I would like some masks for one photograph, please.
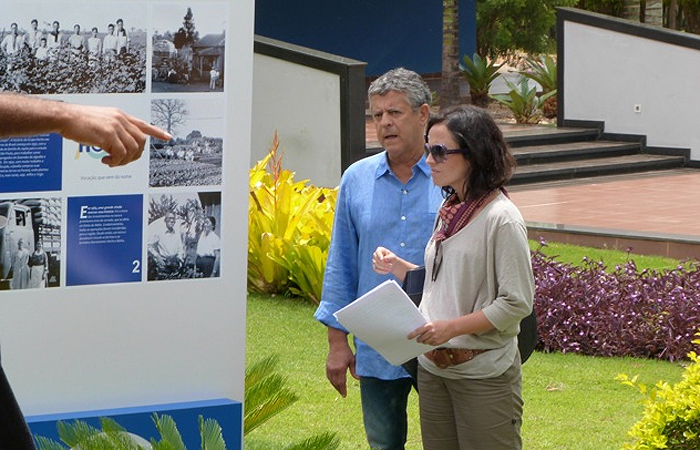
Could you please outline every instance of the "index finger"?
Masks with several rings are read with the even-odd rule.
[[[160,128],[153,125],[147,123],[141,120],[136,118],[132,118],[131,122],[143,133],[149,135],[158,139],[167,141],[172,139],[172,135],[168,133]]]

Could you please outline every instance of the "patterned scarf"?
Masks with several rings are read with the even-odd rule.
[[[460,203],[456,193],[454,193],[448,198],[440,209],[439,214],[442,224],[435,232],[433,238],[437,243],[453,235],[462,229],[471,219],[475,211],[483,205],[485,201],[494,191],[493,190],[485,193],[476,199],[469,197]],[[500,188],[503,193],[507,195],[505,188]]]
[[[476,210],[480,208],[495,190],[491,190],[483,194],[477,198],[468,197],[464,202],[460,202],[456,192],[447,198],[438,213],[440,217],[442,225],[436,228],[432,238],[435,242],[435,258],[433,264],[431,280],[434,282],[436,279],[442,264],[442,254],[441,247],[442,241],[460,231],[471,219]],[[505,188],[501,187],[500,191],[507,195]]]

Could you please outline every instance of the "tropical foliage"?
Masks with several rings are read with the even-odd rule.
[[[298,400],[298,396],[286,386],[286,378],[278,373],[277,367],[279,360],[278,356],[272,355],[254,364],[246,369],[245,380],[245,398],[244,437],[248,434],[293,404]],[[333,450],[338,448],[340,442],[334,433],[323,432],[288,447],[284,450]]]
[[[101,429],[93,427],[86,422],[81,420],[57,422],[57,429],[61,442],[40,436],[35,437],[37,444],[38,450],[66,450],[65,443],[70,449],[91,450],[187,450],[172,416],[153,414],[153,421],[160,436],[160,440],[151,439],[150,443],[144,439],[130,433],[113,419],[107,418],[99,418]],[[226,445],[222,435],[222,429],[215,419],[205,419],[200,415],[198,419],[202,450],[226,450]]]
[[[684,371],[682,380],[673,385],[660,381],[651,390],[639,382],[637,376],[631,378],[625,374],[621,374],[618,378],[622,383],[637,388],[644,396],[643,402],[645,409],[642,419],[630,429],[629,434],[634,440],[623,445],[623,450],[647,450],[656,449],[679,450],[688,450],[700,448],[700,357],[692,350],[688,355],[691,361]],[[700,339],[696,339],[694,343],[700,345]]]
[[[484,107],[488,104],[489,98],[489,90],[493,81],[499,77],[499,71],[501,64],[496,64],[495,59],[483,58],[477,53],[475,53],[471,59],[466,54],[463,58],[462,74],[469,85],[471,100],[472,104],[477,106]]]
[[[552,56],[548,55],[544,55],[537,59],[531,57],[525,58],[524,62],[527,68],[519,72],[525,77],[534,81],[539,84],[542,89],[542,93],[545,94],[557,90],[557,67],[556,62]],[[557,100],[556,95],[551,95],[542,102],[542,111],[544,116],[551,119],[557,116]]]
[[[276,371],[280,357],[272,355],[246,368],[245,379],[245,398],[244,435],[248,434],[293,404],[298,400],[298,396],[285,386],[286,379]]]
[[[541,120],[542,114],[541,110],[545,101],[556,94],[556,91],[551,91],[538,96],[536,86],[530,86],[527,78],[523,76],[517,85],[507,80],[505,81],[510,90],[508,94],[496,94],[489,96],[510,109],[517,123],[522,124],[536,124]]]
[[[304,298],[316,303],[320,301],[324,270],[330,239],[337,189],[322,188],[308,185],[308,180],[295,181],[293,172],[282,169],[282,156],[278,153],[279,143],[276,133],[269,154],[250,170],[249,230],[248,261],[248,289],[255,292],[288,294]]]

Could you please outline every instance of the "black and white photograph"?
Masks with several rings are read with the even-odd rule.
[[[137,93],[145,92],[146,87],[146,71],[147,41],[146,6],[143,2],[106,3],[49,2],[5,3],[0,21],[0,90],[36,94]]]
[[[227,3],[204,3],[194,2],[189,6],[183,3],[160,3],[152,7],[157,9],[153,14],[154,29],[152,36],[152,92],[220,92],[224,91],[225,49]]]
[[[148,281],[217,277],[221,275],[220,259],[221,255],[221,192],[194,192],[172,194],[152,195],[149,200],[147,238],[148,252]]]
[[[155,99],[151,101],[151,122],[167,131],[174,137],[168,142],[151,139],[149,170],[149,186],[154,187],[185,186],[220,186],[222,178],[223,138],[225,131],[225,115],[224,99],[219,96],[210,97],[200,96],[193,98],[177,98]]]
[[[26,199],[0,199],[0,290],[35,289],[60,286],[61,237],[61,198],[28,198]]]

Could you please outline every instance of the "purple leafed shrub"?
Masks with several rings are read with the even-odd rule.
[[[536,284],[535,303],[538,319],[538,349],[547,352],[557,351],[597,356],[627,356],[662,359],[673,361],[684,359],[693,348],[692,340],[700,325],[700,261],[691,261],[669,271],[644,270],[640,271],[632,260],[607,274],[605,264],[585,259],[580,267],[558,262],[537,250],[531,255]]]

